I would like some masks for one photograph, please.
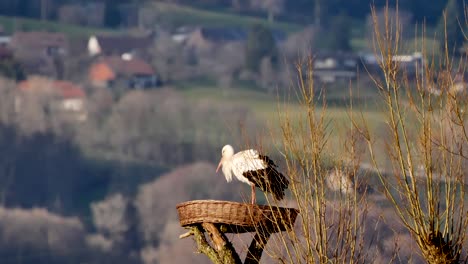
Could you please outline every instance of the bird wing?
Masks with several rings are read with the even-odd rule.
[[[277,165],[267,156],[259,154],[259,152],[253,149],[249,149],[238,153],[233,156],[233,168],[234,174],[238,179],[247,183],[252,183],[263,191],[272,193],[276,200],[280,200],[284,198],[284,190],[288,188],[289,182],[285,176],[276,169]],[[238,171],[235,171],[236,167]]]
[[[242,151],[237,153],[233,156],[232,161],[234,169],[238,171],[241,174],[248,171],[252,171],[264,169],[268,166],[267,165],[262,159],[260,159],[258,151],[253,149],[249,149],[249,150]]]

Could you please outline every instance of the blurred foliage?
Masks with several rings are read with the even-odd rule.
[[[0,75],[4,77],[18,81],[24,80],[26,78],[25,73],[21,64],[18,62],[12,59],[5,59],[0,61]]]
[[[319,30],[318,34],[324,37],[316,38],[316,46],[318,49],[336,51],[334,50],[343,51],[351,51],[351,37],[352,21],[348,15],[344,14],[340,14],[335,17],[325,28]]]
[[[444,10],[445,16],[441,16],[438,22],[437,29],[438,38],[442,44],[441,49],[443,50],[445,47],[445,41],[448,48],[449,55],[453,53],[458,54],[460,48],[463,44],[465,40],[464,31],[466,27],[462,27],[459,25],[464,25],[465,19],[463,9],[464,11],[464,2],[459,0],[449,0],[446,5]]]
[[[263,58],[268,57],[271,61],[274,66],[278,63],[278,51],[271,31],[267,27],[257,24],[252,27],[249,32],[248,35],[246,51],[246,65],[248,69],[254,72],[258,72],[260,67],[261,62]]]

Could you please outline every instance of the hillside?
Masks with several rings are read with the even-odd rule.
[[[298,24],[281,22],[275,22],[271,24],[265,19],[251,16],[223,13],[174,4],[159,2],[155,2],[147,4],[147,8],[154,16],[157,21],[161,24],[176,27],[184,25],[217,26],[225,26],[229,27],[236,26],[247,28],[253,24],[261,24],[273,28],[289,32],[295,31],[299,30],[302,26]]]
[[[103,28],[96,28],[80,26],[72,25],[49,21],[42,21],[35,19],[23,18],[19,18],[4,16],[0,16],[0,25],[2,25],[5,32],[10,33],[16,30],[29,31],[43,31],[62,32],[70,36],[88,36],[92,34],[101,33],[116,33],[117,31],[109,29]]]

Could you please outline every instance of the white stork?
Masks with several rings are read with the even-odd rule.
[[[227,182],[232,182],[232,174],[240,181],[249,184],[252,190],[252,204],[254,204],[256,200],[255,193],[255,187],[259,187],[262,191],[272,193],[275,199],[279,200],[283,199],[285,194],[284,191],[288,188],[289,182],[287,178],[281,173],[277,171],[276,165],[269,157],[259,154],[258,150],[251,149],[242,151],[235,154],[232,145],[225,145],[222,149],[222,157],[216,170],[217,173],[221,166]]]

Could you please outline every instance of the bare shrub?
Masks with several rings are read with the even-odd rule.
[[[76,5],[70,4],[69,5],[65,5],[61,6],[58,10],[58,20],[64,23],[80,25],[85,25],[87,20],[85,11],[80,5]]]
[[[268,20],[271,22],[275,21],[274,20],[274,16],[282,12],[284,7],[284,0],[251,0],[251,7],[259,9],[264,10],[268,12]]]
[[[93,151],[99,150],[118,159],[125,160],[135,160],[163,165],[175,165],[188,163],[198,160],[214,160],[218,158],[218,143],[229,137],[235,140],[240,139],[241,129],[236,129],[240,126],[244,127],[257,125],[252,121],[256,120],[247,108],[230,105],[219,105],[213,102],[191,102],[187,100],[180,94],[170,89],[164,89],[155,91],[133,91],[126,94],[112,109],[109,117],[102,122],[93,122],[97,126],[103,123],[102,134],[97,137],[84,137],[84,133],[80,137],[83,141],[90,140],[97,140],[86,144],[89,148],[93,147]],[[90,126],[87,130],[94,128]]]
[[[201,73],[217,78],[219,84],[224,90],[226,95],[227,88],[231,88],[233,82],[245,64],[245,57],[239,55],[245,53],[245,44],[240,42],[236,42],[224,44],[218,48],[212,53],[204,55],[200,55],[200,61],[199,66],[201,69]]]
[[[350,173],[357,177],[359,164],[356,153],[333,155],[328,142],[330,132],[326,115],[327,109],[325,104],[319,106],[316,101],[325,99],[316,97],[320,93],[315,86],[312,71],[312,56],[308,60],[296,65],[298,80],[297,92],[301,111],[291,114],[286,106],[278,111],[281,129],[280,138],[276,138],[276,144],[285,161],[284,170],[290,181],[289,189],[292,208],[297,208],[299,212],[294,229],[289,232],[281,232],[271,237],[264,253],[276,262],[291,263],[362,263],[372,261],[376,257],[372,255],[373,246],[365,240],[366,228],[373,228],[365,225],[367,217],[367,208],[366,193],[359,194],[354,184],[346,187],[344,192],[330,193],[327,185],[330,169],[340,164],[358,164],[350,167]],[[345,142],[352,146],[348,150],[357,148],[356,141],[352,137]],[[290,221],[286,218],[274,219],[275,223],[281,224]],[[267,203],[276,206],[279,202],[267,197]],[[343,183],[339,178],[338,189],[342,189]],[[340,153],[345,153],[347,149],[334,150]],[[355,136],[359,133],[350,133]]]
[[[150,51],[150,53],[152,64],[157,70],[159,75],[163,82],[179,81],[184,80],[188,80],[198,75],[198,66],[196,62],[196,58],[191,49],[185,47],[181,44],[174,41],[168,32],[160,31],[158,37]]]
[[[288,60],[293,61],[300,59],[305,59],[312,51],[314,47],[313,45],[316,37],[316,31],[314,27],[309,26],[300,31],[290,34],[285,42],[280,46],[280,50],[283,54]]]
[[[40,132],[47,132],[52,126],[52,120],[51,105],[53,101],[58,95],[54,90],[52,80],[40,77],[31,77],[28,81],[30,85],[27,90],[23,91],[18,90],[17,97],[17,107],[16,122],[21,131],[28,135]]]
[[[438,84],[441,85],[441,95],[434,95],[427,92],[425,80],[419,76],[415,84],[410,83],[407,78],[401,77],[404,71],[393,57],[399,52],[401,37],[401,25],[398,15],[393,19],[388,7],[384,11],[384,22],[380,22],[376,10],[372,9],[376,52],[381,59],[379,63],[384,75],[384,81],[374,81],[381,94],[385,107],[390,136],[386,140],[387,151],[385,157],[390,161],[393,172],[390,177],[384,176],[376,160],[375,146],[372,145],[373,139],[368,130],[362,130],[366,136],[373,161],[384,189],[384,192],[403,225],[411,234],[421,251],[422,256],[429,263],[457,263],[466,257],[464,246],[468,220],[466,216],[465,191],[465,178],[466,170],[463,165],[466,158],[462,145],[466,142],[463,112],[466,110],[466,103],[462,98],[451,93],[449,87],[454,82],[450,74],[445,74]],[[447,47],[442,72],[451,73],[452,61],[448,54],[451,47]],[[435,76],[432,64],[425,64],[423,70],[426,76]],[[420,46],[424,55],[428,54],[423,42]]]
[[[108,237],[114,242],[121,242],[122,239],[124,239],[123,235],[129,228],[128,218],[126,218],[128,201],[123,195],[119,193],[108,197],[104,200],[99,202],[95,202],[91,204],[91,208],[93,219],[94,226],[96,227],[97,231],[103,234]]]
[[[106,253],[111,251],[114,243],[111,239],[105,237],[104,235],[100,234],[89,234],[91,235],[87,235],[85,239],[86,243],[89,247],[94,249],[98,249],[99,251],[106,252]]]
[[[415,36],[414,35],[412,24],[412,14],[408,12],[400,10],[397,8],[392,8],[387,6],[387,8],[383,8],[378,10],[375,10],[368,15],[366,19],[366,34],[367,42],[369,50],[374,50],[374,43],[376,36],[376,31],[375,25],[378,25],[378,32],[382,33],[387,30],[386,26],[385,26],[388,21],[389,28],[387,29],[394,33],[398,30],[401,35],[402,32],[405,34],[400,36],[406,40]],[[402,30],[404,28],[404,32]]]
[[[165,142],[169,146],[174,146],[183,140],[181,134],[184,130],[180,126],[189,109],[184,104],[183,98],[175,93],[168,90],[153,92],[134,91],[127,93],[114,107],[105,127],[105,131],[113,131],[107,139],[109,146],[120,158],[149,161],[159,161],[163,164],[166,160],[163,145]]]
[[[16,96],[15,90],[16,86],[13,81],[7,79],[1,78],[0,81],[0,122],[6,124],[10,124],[14,122],[15,110],[16,99],[15,94]]]
[[[38,250],[51,250],[59,255],[74,254],[75,249],[82,250],[84,246],[84,226],[78,218],[72,217],[64,217],[50,213],[46,209],[34,208],[29,210],[25,209],[9,209],[0,207],[0,240],[3,248],[28,248]]]

